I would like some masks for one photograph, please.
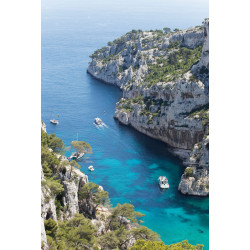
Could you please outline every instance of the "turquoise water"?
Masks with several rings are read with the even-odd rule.
[[[68,146],[72,140],[76,140],[77,132],[79,140],[84,140],[90,143],[93,148],[93,154],[81,163],[82,171],[89,175],[89,180],[101,184],[110,194],[112,204],[130,202],[135,205],[136,210],[145,214],[144,224],[161,235],[162,240],[168,244],[188,239],[191,244],[202,243],[208,250],[208,229],[209,225],[208,208],[209,198],[204,198],[183,196],[177,190],[181,175],[184,169],[180,161],[167,152],[166,145],[147,137],[128,127],[120,125],[113,118],[116,103],[120,98],[122,94],[118,88],[93,79],[86,71],[90,54],[96,49],[132,29],[151,29],[169,27],[187,28],[201,23],[203,17],[207,17],[207,5],[197,5],[197,1],[189,1],[196,4],[194,9],[180,8],[180,1],[175,4],[168,5],[162,1],[145,1],[141,10],[141,1],[127,1],[119,5],[110,1],[86,1],[82,2],[72,1],[71,7],[64,2],[60,4],[55,1],[53,6],[43,1],[42,24],[42,120],[46,123],[48,133],[56,133],[64,142]],[[158,175],[166,175],[170,183],[170,189],[164,192],[160,190],[157,181]],[[102,118],[107,127],[98,130],[93,124],[93,119],[98,116]],[[49,123],[52,110],[59,115],[59,125],[55,126]],[[88,165],[94,165],[95,173],[89,173],[87,169]]]

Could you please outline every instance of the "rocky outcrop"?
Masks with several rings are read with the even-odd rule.
[[[46,183],[46,181],[44,177],[43,171],[41,168],[41,240],[43,245],[44,243],[44,248],[42,249],[47,250],[48,248],[47,243],[47,239],[45,231],[44,222],[44,220],[46,220],[50,218],[56,221],[57,221],[56,209],[55,204],[55,198],[51,197],[51,192],[49,188]]]
[[[201,58],[198,63],[193,66],[191,71],[198,75],[203,73],[207,73],[208,75],[209,69],[209,21],[207,18],[204,22],[204,41]],[[204,71],[204,72],[201,71],[205,70]]]
[[[90,56],[92,60],[86,71],[96,78],[110,84],[116,85],[122,88],[130,81],[134,83],[139,83],[143,81],[143,77],[148,73],[148,65],[156,62],[157,58],[160,57],[167,56],[172,48],[174,49],[173,44],[175,43],[191,49],[202,45],[204,38],[203,31],[201,27],[180,31],[169,34],[164,34],[160,31],[148,31],[144,32],[140,30],[138,31],[133,30],[115,41],[109,43],[109,46],[96,51]]]
[[[79,209],[78,194],[80,188],[87,183],[88,183],[88,176],[83,173],[79,170],[75,168],[71,170],[71,166],[66,166],[63,171],[59,173],[59,177],[61,178],[61,182],[64,188],[64,192],[62,200],[65,208],[63,215],[62,213],[61,219],[67,219],[73,218],[76,213],[79,213]]]
[[[185,171],[181,178],[181,181],[178,188],[179,191],[184,194],[204,196],[207,196],[209,193],[209,136],[205,135],[202,141],[194,146],[194,148],[189,158],[183,163],[188,166]]]
[[[163,141],[171,147],[171,151],[182,158],[186,162],[192,161],[195,145],[201,143],[205,135],[208,135],[208,118],[209,98],[208,94],[209,68],[209,20],[204,20],[204,27],[198,26],[188,30],[173,32],[166,34],[160,31],[131,31],[115,41],[108,43],[108,46],[96,51],[91,56],[92,60],[87,70],[92,76],[105,82],[119,86],[123,91],[123,98],[117,103],[114,117],[124,124],[131,126],[137,130],[153,138]],[[199,162],[195,162],[200,168],[194,167],[193,176],[183,176],[179,188],[183,194],[204,195],[208,194],[208,170]],[[206,153],[202,147],[202,155]]]
[[[192,150],[194,144],[201,141],[204,135],[204,129],[202,125],[202,120],[192,116],[193,110],[197,107],[205,107],[208,102],[208,98],[204,93],[204,86],[202,82],[198,80],[197,82],[189,81],[190,73],[186,73],[182,79],[174,83],[158,84],[149,89],[138,90],[138,94],[142,100],[155,96],[153,100],[154,104],[149,106],[148,110],[146,109],[147,104],[143,101],[141,103],[136,103],[136,100],[130,99],[129,111],[125,109],[129,102],[125,99],[122,99],[116,106],[116,110],[114,116],[116,118],[122,123],[126,125],[130,125],[139,131],[151,137],[162,141],[173,147],[189,150]],[[166,102],[166,105],[161,105]]]
[[[44,122],[42,120],[41,122],[41,128],[46,134],[46,126]]]
[[[56,221],[57,221],[57,217],[55,203],[55,198],[51,195],[51,191],[49,187],[47,186],[46,181],[44,177],[43,171],[41,171],[41,210],[41,217],[45,220],[50,218]]]
[[[178,188],[179,191],[184,194],[206,196],[209,194],[209,141],[208,122],[205,124],[203,124],[206,132],[201,142],[196,144],[195,145],[189,157],[184,161],[184,165],[188,166],[181,178],[181,181]],[[209,74],[209,21],[207,18],[204,22],[204,43],[201,58],[198,63],[193,66],[191,70],[196,75],[203,80],[205,86],[206,92],[208,92]],[[195,115],[199,117],[199,112]],[[207,112],[207,118],[208,116],[208,110]],[[189,172],[190,174],[185,174]]]

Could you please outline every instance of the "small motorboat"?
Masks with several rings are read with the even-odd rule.
[[[94,167],[93,166],[89,166],[88,168],[90,171],[94,171]]]
[[[82,158],[84,155],[84,153],[77,152],[73,152],[75,153],[72,153],[70,157],[67,158],[69,159],[78,160]]]
[[[103,125],[103,123],[101,119],[99,118],[95,118],[94,121],[96,125]]]
[[[158,179],[160,188],[164,189],[168,189],[169,187],[168,179],[164,176],[160,176]]]
[[[52,119],[49,121],[53,124],[58,125],[59,123],[59,121],[54,119]]]

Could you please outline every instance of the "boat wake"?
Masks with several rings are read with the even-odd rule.
[[[100,125],[98,125],[95,123],[92,124],[99,130],[101,130],[105,128],[108,128],[108,126],[104,123]]]

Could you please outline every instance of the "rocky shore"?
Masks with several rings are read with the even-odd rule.
[[[203,196],[207,196],[209,191],[209,109],[209,21],[207,18],[202,25],[185,30],[165,33],[161,30],[149,31],[134,30],[115,40],[104,47],[96,51],[90,56],[92,60],[87,69],[92,76],[107,83],[116,85],[123,90],[123,97],[116,105],[115,117],[123,124],[128,125],[149,136],[167,143],[174,154],[179,156],[187,168],[181,178],[179,186],[179,191],[184,194]]]

